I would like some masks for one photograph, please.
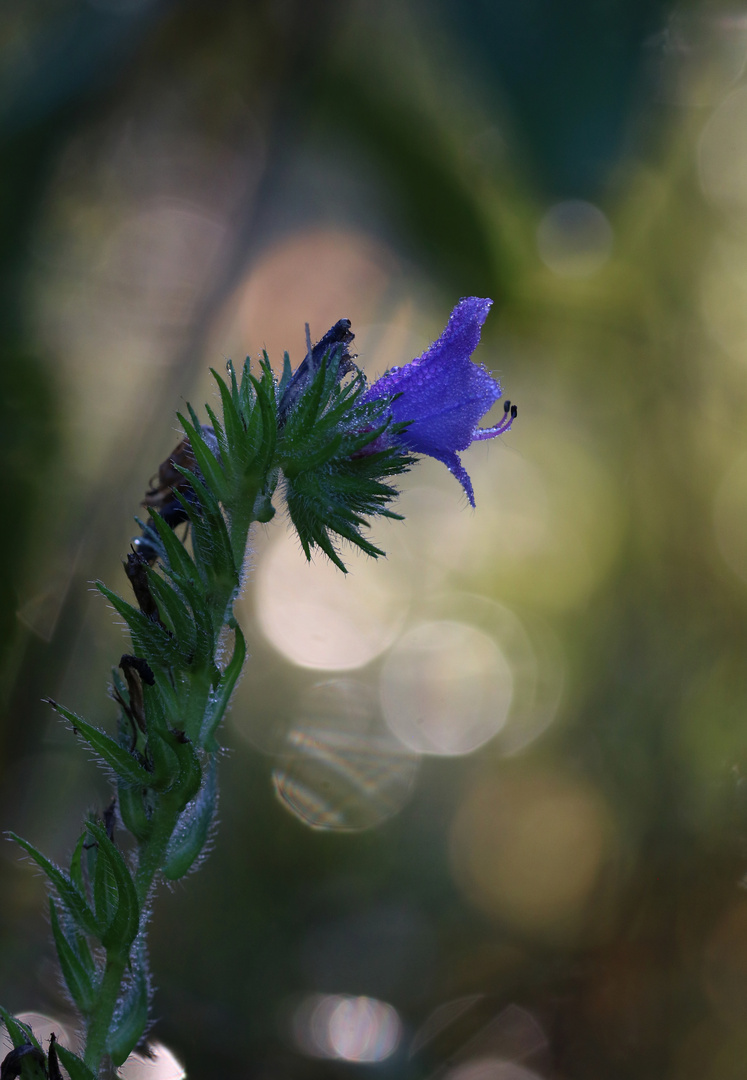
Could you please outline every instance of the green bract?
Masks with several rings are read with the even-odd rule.
[[[391,426],[387,399],[364,405],[362,401],[367,386],[361,373],[357,373],[348,383],[342,384],[339,375],[340,356],[332,354],[323,360],[317,375],[283,425],[278,451],[278,461],[286,482],[285,494],[289,512],[307,558],[316,545],[344,572],[346,568],[334,547],[331,534],[337,534],[373,557],[385,554],[363,536],[362,531],[376,514],[398,519],[387,507],[398,491],[386,480],[407,470],[414,459],[395,444],[375,453],[361,453]],[[403,430],[407,424],[393,425],[394,433]]]

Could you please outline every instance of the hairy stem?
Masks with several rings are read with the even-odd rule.
[[[152,831],[147,841],[142,844],[139,852],[137,869],[135,875],[135,884],[138,901],[142,908],[146,901],[164,861],[165,854],[179,817],[179,812],[164,799],[159,805],[159,809],[152,820]],[[143,919],[141,918],[141,931]]]
[[[96,1005],[92,1013],[87,1032],[85,1062],[99,1078],[103,1080],[103,1074],[99,1072],[101,1061],[105,1054],[107,1038],[119,996],[122,982],[128,962],[128,956],[120,954],[113,957],[108,957],[99,988]]]
[[[138,933],[143,933],[149,914],[147,902],[164,864],[169,842],[178,823],[182,807],[178,793],[166,793],[159,798],[152,816],[149,837],[139,845],[134,881],[138,902],[142,912]],[[128,967],[128,957],[134,943],[134,937],[126,955],[108,959],[88,1027],[85,1060],[99,1080],[115,1080],[117,1072],[106,1051],[107,1039]],[[206,713],[211,687],[211,673],[207,667],[196,672],[190,691],[187,716],[167,718],[171,724],[184,728],[192,741],[198,745],[203,719]],[[243,513],[241,522],[232,521],[231,539],[239,575],[243,564],[252,518]],[[232,618],[232,597],[236,582],[227,583],[212,600],[216,617],[227,625]]]

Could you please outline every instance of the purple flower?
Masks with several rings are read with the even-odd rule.
[[[403,368],[392,368],[365,393],[364,402],[392,396],[390,411],[394,422],[410,422],[408,427],[397,439],[413,453],[429,455],[444,463],[462,485],[472,506],[475,502],[471,480],[457,453],[468,448],[472,442],[493,438],[508,431],[518,411],[508,400],[504,405],[504,418],[491,428],[478,428],[478,422],[501,396],[501,386],[486,369],[472,362],[471,355],[479,343],[481,329],[492,303],[489,299],[469,297],[460,300],[454,309],[442,334],[422,355]]]

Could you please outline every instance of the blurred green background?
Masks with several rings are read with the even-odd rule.
[[[495,299],[477,357],[499,376],[520,417],[508,436],[464,455],[476,489],[476,514],[444,468],[424,462],[402,487],[407,523],[375,529],[388,561],[353,560],[345,581],[320,559],[306,568],[282,518],[258,531],[241,612],[253,653],[226,731],[219,832],[202,872],[157,899],[151,944],[157,1037],[195,1077],[308,1080],[359,1075],[438,1080],[736,1080],[747,1075],[747,227],[747,7],[615,0],[224,0],[219,4],[148,0],[26,0],[0,10],[0,427],[4,521],[0,537],[0,821],[64,861],[84,813],[107,802],[106,780],[40,701],[47,694],[104,726],[115,719],[105,688],[124,636],[90,581],[126,588],[121,566],[148,479],[177,442],[175,410],[214,399],[207,368],[261,353],[301,360],[306,321],[316,341],[340,316],[352,319],[361,364],[372,376],[416,356],[437,336],[460,295]],[[8,843],[0,847],[0,1000],[70,1022],[52,965],[41,881]]]

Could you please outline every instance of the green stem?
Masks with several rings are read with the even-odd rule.
[[[106,1051],[107,1039],[125,975],[133,942],[129,942],[127,954],[108,957],[94,1008],[91,1013],[84,1060],[100,1080],[116,1078],[116,1071]],[[177,796],[167,792],[159,798],[153,813],[149,836],[139,847],[137,867],[134,876],[135,888],[141,911],[146,910],[146,903],[164,863],[167,849],[180,815],[181,805]],[[174,722],[181,720],[194,742],[198,741],[209,697],[211,672],[207,669],[194,674],[185,717],[167,718]],[[243,506],[239,512],[230,516],[230,537],[237,568],[240,575],[247,546],[248,534],[253,519],[251,498],[246,511]],[[231,595],[235,586],[234,581],[212,599],[219,620],[228,618]],[[141,916],[138,932],[144,932],[147,913]]]
[[[104,1055],[100,1062],[96,1080],[117,1080],[118,1076],[118,1072],[109,1055]]]
[[[207,668],[203,668],[192,677],[186,708],[183,718],[184,731],[195,745],[199,745],[199,738],[203,720],[206,712],[211,686],[212,671]]]
[[[100,1080],[107,1080],[107,1076],[116,1077],[116,1072],[110,1062],[107,1066],[105,1059],[107,1038],[121,990],[121,986],[128,964],[131,942],[127,954],[108,957],[87,1032],[85,1061]],[[179,813],[164,799],[154,817],[153,829],[148,839],[141,847],[135,879],[138,901],[142,909],[163,862],[168,843],[173,833]],[[144,928],[144,921],[141,917],[140,931]]]
[[[242,579],[242,574],[248,541],[249,530],[254,522],[254,506],[260,490],[259,485],[243,495],[231,509],[229,515],[229,536],[235,564],[240,582]]]
[[[173,834],[179,815],[178,811],[169,802],[167,795],[159,803],[158,809],[153,815],[151,832],[147,840],[141,845],[135,877],[135,885],[138,901],[142,909],[146,901],[156,878],[163,864],[168,844]]]
[[[106,1050],[106,1042],[119,995],[122,981],[127,965],[128,957],[120,955],[108,957],[98,992],[96,1005],[93,1010],[87,1033],[85,1057],[85,1062],[98,1077],[99,1067]]]

